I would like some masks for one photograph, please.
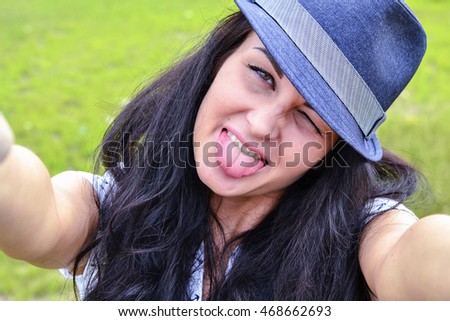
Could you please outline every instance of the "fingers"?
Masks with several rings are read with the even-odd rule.
[[[12,131],[9,125],[1,112],[0,113],[0,163],[5,159],[10,149],[14,139]]]

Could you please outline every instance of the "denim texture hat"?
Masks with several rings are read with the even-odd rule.
[[[426,35],[421,25],[411,10],[403,1],[397,0],[234,0],[261,40],[290,81],[314,109],[337,134],[368,160],[377,161],[382,158],[382,149],[375,132],[386,117],[385,112],[407,85],[419,66],[426,49]]]

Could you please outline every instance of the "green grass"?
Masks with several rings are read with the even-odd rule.
[[[100,141],[105,128],[123,101],[129,98],[139,86],[175,57],[180,55],[183,48],[190,46],[233,6],[232,1],[192,0],[188,1],[134,0],[129,1],[111,0],[79,0],[75,1],[49,0],[5,0],[0,2],[0,67],[2,78],[0,89],[0,110],[4,112],[15,132],[17,142],[30,148],[42,158],[52,174],[68,169],[92,170],[92,152]],[[11,260],[0,253],[0,299],[22,300],[37,299],[49,299],[54,300],[71,298],[70,285],[55,271],[48,271],[32,267],[22,262]]]
[[[43,159],[52,174],[69,169],[92,170],[92,154],[112,116],[117,113],[118,106],[131,96],[139,86],[186,48],[192,45],[222,16],[235,8],[232,0],[192,0],[188,1],[174,0],[165,1],[157,0],[81,0],[73,1],[51,0],[2,0],[0,4],[0,67],[2,78],[0,89],[0,110],[5,113],[15,132],[18,143],[30,147]],[[448,58],[450,39],[447,32],[450,28],[450,3],[446,1],[408,0],[428,31],[428,52],[417,75],[389,112],[386,124],[382,126],[379,135],[383,145],[411,161],[428,176],[435,199],[425,208],[414,209],[420,215],[439,212],[450,213],[450,189],[447,183],[450,179],[449,149],[450,123],[450,62]],[[56,271],[43,270],[8,258],[0,253],[0,299],[19,300],[72,300],[71,287]]]
[[[380,128],[380,139],[383,145],[408,159],[426,175],[430,183],[433,197],[426,207],[414,209],[421,216],[431,213],[450,213],[450,187],[448,183],[450,179],[450,125],[450,61],[448,57],[450,49],[450,37],[448,31],[450,27],[450,2],[442,0],[426,1],[410,0],[409,3],[423,24],[428,36],[428,48],[423,61],[416,75],[403,93],[388,112],[388,118],[384,126]]]

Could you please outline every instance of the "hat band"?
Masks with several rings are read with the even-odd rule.
[[[323,78],[329,86],[339,98],[355,120],[366,138],[368,140],[386,118],[385,112],[373,93],[363,79],[333,40],[308,11],[296,0],[281,1],[277,0],[254,0],[266,13],[274,19]]]

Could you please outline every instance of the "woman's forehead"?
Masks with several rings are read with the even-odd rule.
[[[239,48],[239,49],[244,50],[253,49],[254,47],[258,47],[265,48],[264,44],[262,42],[255,32],[253,31],[251,31],[246,38]]]

